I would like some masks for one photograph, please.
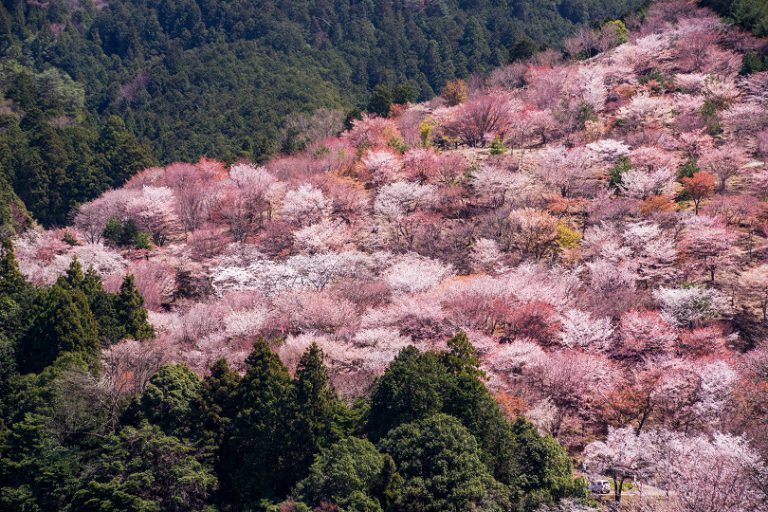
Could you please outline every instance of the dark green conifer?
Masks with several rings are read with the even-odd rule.
[[[139,340],[151,339],[154,335],[154,330],[147,320],[147,313],[144,307],[144,302],[143,298],[135,286],[135,280],[133,275],[127,275],[122,282],[120,289],[115,301],[115,307],[118,322],[125,331],[126,336]]]

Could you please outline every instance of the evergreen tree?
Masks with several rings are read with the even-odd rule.
[[[3,237],[0,248],[0,295],[17,299],[27,292],[30,287],[19,269],[17,259],[16,261],[13,245],[10,237]]]
[[[362,510],[353,505],[365,500],[371,505],[363,510],[372,511],[382,510],[382,504],[380,500],[386,492],[393,490],[400,478],[396,471],[391,457],[379,452],[373,444],[366,440],[352,437],[342,440],[321,451],[315,458],[307,477],[298,483],[293,494],[297,498],[313,506],[319,506],[323,501],[337,504],[347,510]]]
[[[399,353],[376,384],[371,400],[371,408],[367,430],[374,442],[384,436],[391,428],[441,411],[444,404],[444,370],[441,366],[439,358],[433,353],[422,354],[416,347],[409,346]]]
[[[4,238],[0,247],[0,366],[0,401],[1,403],[9,379],[17,372],[16,358],[17,344],[26,329],[28,312],[35,295],[35,289],[28,284],[19,270],[10,239]]]
[[[39,374],[29,374],[14,378],[5,396],[4,421],[0,445],[0,510],[9,510],[54,512],[62,509],[77,486],[77,474],[83,464],[83,451],[76,445],[67,445],[58,428],[60,421],[56,395],[59,388],[61,376],[68,372],[88,370],[83,359],[70,354],[59,358]]]
[[[125,331],[126,336],[139,340],[145,340],[154,337],[154,330],[147,320],[147,313],[144,307],[144,302],[143,298],[135,286],[135,281],[133,275],[127,275],[122,282],[120,289],[115,301],[115,308],[118,322]]]
[[[481,72],[485,71],[491,55],[491,50],[485,37],[486,31],[478,19],[474,16],[469,19],[465,28],[464,35],[461,44],[462,51],[466,57],[467,69],[469,73]],[[460,74],[466,74],[460,71]]]
[[[30,327],[19,346],[18,360],[21,372],[41,371],[63,352],[79,352],[89,361],[93,363],[97,360],[100,347],[98,325],[91,311],[86,297],[80,290],[67,288],[58,283],[41,294],[34,307]]]
[[[139,171],[156,163],[148,147],[138,142],[135,136],[127,129],[123,120],[117,116],[110,116],[101,130],[96,150],[106,175],[110,178],[112,187],[118,187]]]
[[[392,90],[386,84],[378,84],[373,90],[370,96],[367,107],[367,111],[371,113],[376,114],[382,117],[387,117],[394,99]]]
[[[82,290],[85,282],[85,277],[82,266],[76,256],[74,256],[64,276],[64,280],[69,287]]]
[[[10,184],[5,171],[0,162],[0,237],[3,237],[21,232],[32,224],[32,219],[23,202],[18,196]]]
[[[125,329],[121,324],[116,311],[116,295],[106,292],[103,288],[103,284],[101,278],[92,266],[86,272],[82,281],[81,288],[87,297],[92,311],[98,323],[100,337],[103,345],[107,346],[117,342],[126,336]]]
[[[239,503],[245,508],[252,506],[262,499],[285,496],[293,483],[288,469],[291,461],[285,460],[289,450],[289,411],[291,388],[290,375],[285,367],[262,338],[255,342],[253,351],[246,360],[247,371],[237,390],[237,402],[240,408],[232,423],[231,431],[224,441],[219,458],[218,470],[225,499],[231,502]]]
[[[181,438],[185,438],[197,435],[197,431],[193,429],[193,406],[199,400],[202,384],[200,378],[185,365],[169,364],[161,367],[150,379],[143,393],[133,401],[126,411],[125,419],[131,423],[137,425],[145,420],[160,427],[166,434]]]
[[[380,449],[391,455],[404,481],[390,509],[394,512],[418,510],[426,512],[443,512],[477,510],[502,512],[510,509],[510,494],[508,488],[494,479],[488,467],[483,463],[477,442],[471,434],[456,418],[443,414],[437,414],[411,423],[407,423],[393,429],[379,444]]]
[[[241,379],[239,374],[231,368],[225,358],[220,358],[211,367],[209,376],[204,380],[198,398],[193,407],[193,414],[198,430],[196,434],[202,445],[208,452],[213,453],[220,446],[225,435],[228,431],[237,410],[236,394]]]
[[[314,342],[302,356],[299,362],[293,387],[293,414],[291,429],[291,438],[294,466],[294,476],[297,480],[305,475],[316,453],[330,445],[340,437],[336,421],[343,407],[330,385],[326,369],[323,363],[323,353]]]
[[[159,427],[144,423],[139,428],[126,427],[117,435],[110,436],[93,468],[87,472],[72,500],[70,510],[82,512],[121,512],[125,511],[146,512],[179,512],[211,510],[207,507],[210,498],[217,486],[216,478],[209,469],[195,458],[194,448],[180,439],[165,434]]]

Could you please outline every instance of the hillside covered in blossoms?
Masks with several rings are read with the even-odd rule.
[[[582,32],[566,42],[566,54],[548,50],[470,80],[449,82],[441,95],[425,103],[391,105],[388,116],[364,115],[338,136],[310,138],[305,150],[257,165],[244,161],[228,166],[212,159],[148,168],[78,209],[71,226],[52,230],[29,229],[12,240],[22,276],[35,287],[49,287],[71,271],[73,260],[102,280],[105,294],[127,294],[129,274],[148,311],[145,335],[119,331],[102,351],[103,376],[121,385],[117,395],[143,392],[151,375],[169,363],[180,363],[205,378],[223,357],[235,371],[248,374],[254,339],[263,339],[292,375],[307,366],[302,354],[319,347],[334,391],[347,402],[374,394],[374,409],[385,370],[414,347],[422,353],[441,353],[462,332],[477,352],[483,382],[508,418],[525,417],[545,439],[555,438],[586,475],[607,475],[617,485],[632,481],[658,489],[666,497],[636,495],[624,505],[644,510],[737,512],[768,510],[768,83],[768,73],[758,66],[767,42],[726,23],[712,12],[680,0],[652,4],[644,15]],[[589,510],[589,503],[563,502],[555,510]],[[472,510],[513,510],[498,501]],[[413,369],[430,376],[432,362]],[[397,442],[391,431],[381,447]]]

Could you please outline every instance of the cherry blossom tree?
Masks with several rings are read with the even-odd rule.
[[[664,445],[666,452],[659,472],[674,494],[674,499],[686,511],[745,512],[763,509],[766,503],[765,489],[760,487],[760,480],[766,478],[767,470],[764,462],[744,438],[716,432],[710,439],[704,436],[687,437],[678,435]]]
[[[521,110],[522,105],[511,98],[507,94],[497,93],[492,93],[473,98],[465,103],[454,108],[452,119],[443,126],[443,130],[449,136],[458,138],[461,142],[471,147],[484,146],[491,141],[494,137],[505,138],[509,131],[513,121],[513,112]]]
[[[352,129],[344,134],[344,138],[357,148],[370,147],[382,147],[387,145],[390,141],[399,139],[401,138],[396,123],[390,119],[383,118],[364,115],[362,119],[353,121]]]
[[[689,220],[687,227],[680,245],[683,253],[689,259],[691,271],[704,270],[709,277],[710,282],[714,282],[718,270],[726,269],[733,265],[735,261],[733,245],[737,238],[736,234],[716,219],[709,217],[699,216]]]
[[[565,350],[552,353],[542,363],[531,366],[525,373],[523,379],[535,396],[541,399],[548,398],[554,407],[551,434],[562,440],[569,428],[580,428],[580,424],[573,425],[571,421],[580,416],[584,419],[588,419],[592,402],[608,390],[617,380],[618,376],[611,364],[604,356],[573,350]]]
[[[377,183],[386,183],[396,181],[402,178],[404,174],[402,171],[403,165],[400,155],[391,149],[374,149],[367,152],[363,157],[362,162],[366,169],[373,177]]]
[[[158,310],[165,304],[167,304],[171,301],[176,290],[175,273],[175,269],[170,266],[154,260],[144,261],[139,260],[131,263],[128,268],[128,273],[134,276],[136,286],[144,300],[144,304],[147,309]]]
[[[296,226],[305,227],[322,220],[328,217],[331,211],[331,202],[326,198],[321,190],[308,184],[303,184],[298,188],[287,192],[279,212],[282,219],[291,224]]]
[[[474,242],[472,249],[472,269],[476,272],[485,272],[491,274],[496,274],[504,272],[507,268],[504,262],[504,256],[500,250],[498,243],[494,240],[486,238],[480,238]]]
[[[552,146],[537,153],[533,163],[532,174],[538,178],[546,187],[557,189],[562,197],[570,197],[574,194],[586,192],[590,181],[595,182],[596,177],[590,152],[584,150],[580,148],[567,149],[561,146]]]
[[[174,192],[168,187],[158,187],[146,186],[141,189],[141,194],[129,199],[126,205],[126,215],[135,222],[138,229],[150,233],[155,243],[161,245],[182,231],[180,220],[176,213],[176,202]]]
[[[580,347],[587,349],[602,351],[606,350],[610,348],[614,333],[614,329],[609,319],[605,318],[594,318],[590,313],[575,309],[570,309],[563,315],[562,326],[562,331],[560,335],[562,344],[568,348]]]
[[[193,231],[208,219],[209,212],[216,189],[214,184],[226,177],[223,165],[213,161],[202,159],[198,164],[174,163],[165,168],[164,175],[164,183],[174,190],[178,214],[184,228],[188,232]]]
[[[590,289],[593,293],[593,307],[605,314],[616,315],[630,307],[637,298],[635,294],[637,275],[628,265],[623,265],[604,259],[599,259],[588,263]]]
[[[768,264],[763,264],[752,268],[741,274],[738,283],[742,298],[748,301],[757,304],[762,314],[763,323],[768,321]]]
[[[523,257],[529,257],[540,259],[555,251],[558,233],[557,228],[558,222],[556,218],[545,212],[531,208],[512,210],[509,216],[511,246],[521,253]]]
[[[647,199],[652,196],[663,195],[671,195],[674,191],[676,173],[673,168],[662,167],[651,171],[646,171],[639,169],[630,169],[622,175],[621,182],[619,188],[623,194],[636,199]]]
[[[728,180],[738,175],[741,169],[748,161],[748,156],[743,147],[734,143],[729,143],[722,146],[706,151],[701,157],[698,163],[701,168],[715,175],[718,179],[718,184],[717,188],[719,192],[725,192]]]
[[[434,150],[430,149],[417,148],[407,151],[403,157],[403,170],[407,179],[423,183],[429,181],[433,181],[440,176],[440,157]]]
[[[383,273],[383,277],[395,292],[416,292],[431,289],[453,273],[452,268],[438,261],[413,255],[407,255],[399,258]]]
[[[663,315],[666,320],[676,325],[693,325],[706,319],[717,317],[726,307],[722,295],[714,289],[696,286],[681,288],[659,287],[653,294],[661,309]]]
[[[592,469],[607,474],[614,480],[614,498],[617,503],[621,501],[623,486],[625,481],[644,477],[652,473],[655,461],[658,456],[657,447],[652,433],[642,432],[638,434],[630,426],[618,429],[610,429],[605,441],[596,441],[589,444],[584,450],[585,463]]]
[[[634,311],[626,311],[621,317],[619,325],[619,342],[616,348],[616,352],[622,359],[638,361],[648,357],[657,357],[667,355],[673,350],[677,335],[675,327],[667,321],[656,311]]]

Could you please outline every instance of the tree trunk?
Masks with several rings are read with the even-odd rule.
[[[615,502],[620,503],[623,487],[623,483],[625,479],[623,476],[619,479],[614,475],[615,495]]]

